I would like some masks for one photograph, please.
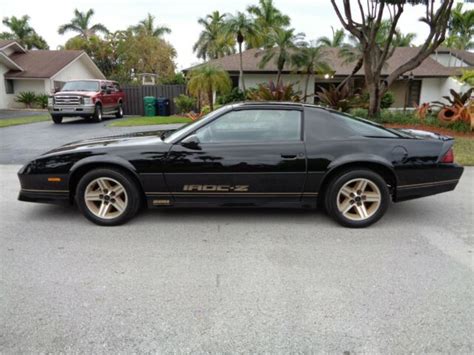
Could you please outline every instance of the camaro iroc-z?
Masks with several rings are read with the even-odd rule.
[[[21,184],[19,200],[35,202],[76,202],[79,208],[88,219],[100,225],[118,225],[132,218],[142,206],[167,208],[174,207],[291,207],[313,208],[320,204],[339,224],[350,227],[365,227],[377,221],[385,212],[391,200],[397,202],[454,190],[464,170],[454,162],[452,138],[422,131],[398,130],[387,129],[371,122],[317,106],[294,103],[241,103],[223,107],[197,121],[173,131],[157,131],[85,140],[64,145],[45,154],[25,165],[18,173]]]

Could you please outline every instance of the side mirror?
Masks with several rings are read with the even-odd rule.
[[[112,92],[112,90],[111,89],[107,89],[106,92],[106,94],[111,94]]]
[[[53,89],[53,93],[56,93],[60,91],[60,88],[58,87],[56,87]]]
[[[193,134],[185,138],[181,141],[181,145],[187,148],[194,149],[200,149],[200,141],[197,135]]]

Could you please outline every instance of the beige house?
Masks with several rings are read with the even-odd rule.
[[[418,67],[394,83],[390,89],[394,93],[395,101],[393,107],[400,108],[406,106],[411,107],[415,104],[440,100],[444,95],[448,95],[450,89],[462,91],[468,88],[452,77],[459,74],[462,69],[474,69],[474,53],[470,52],[442,48],[428,58]],[[246,88],[257,86],[261,83],[267,83],[271,80],[275,81],[277,69],[273,61],[263,68],[258,67],[261,59],[260,49],[251,49],[243,52],[244,77]],[[339,83],[352,72],[354,64],[345,62],[339,55],[339,48],[328,48],[325,55],[327,61],[334,70],[334,74],[330,76],[312,76],[309,81],[308,94],[313,94],[323,87]],[[209,63],[220,67],[229,72],[234,87],[241,86],[239,82],[239,55],[236,54],[209,61]],[[419,48],[407,47],[401,47],[396,49],[384,68],[382,74],[386,76],[409,58],[416,54]],[[295,83],[298,90],[304,91],[305,76],[288,68],[283,71],[282,80],[286,83]],[[364,84],[364,73],[361,69],[353,78],[352,85],[357,88],[362,88]],[[310,97],[307,102],[311,102],[315,99]],[[193,69],[189,68],[185,72]]]
[[[14,101],[19,92],[30,91],[40,94],[49,94],[56,88],[62,86],[65,81],[76,79],[105,79],[105,77],[89,56],[85,52],[81,51],[60,50],[56,51],[44,50],[26,50],[15,41],[7,40],[0,40],[0,109],[23,107]]]

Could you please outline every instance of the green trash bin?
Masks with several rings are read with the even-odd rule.
[[[145,97],[144,98],[144,112],[145,116],[156,116],[156,98],[151,96],[147,96]]]

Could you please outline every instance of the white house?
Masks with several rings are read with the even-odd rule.
[[[461,69],[474,69],[474,53],[471,52],[442,48],[429,57],[418,67],[397,81],[391,86],[390,91],[394,93],[395,99],[393,107],[398,108],[406,106],[411,107],[415,104],[440,100],[444,95],[448,95],[451,88],[457,91],[467,90],[467,86],[462,84],[452,76],[460,75]],[[327,48],[325,52],[325,60],[333,69],[333,75],[327,76],[312,76],[309,81],[308,95],[312,95],[322,87],[327,87],[332,84],[338,84],[352,72],[355,63],[347,63],[340,57],[338,48]],[[260,49],[250,49],[243,52],[244,81],[247,88],[254,87],[261,83],[267,83],[271,80],[276,81],[277,66],[271,62],[263,68],[258,65],[262,57]],[[207,63],[220,67],[228,72],[232,80],[234,87],[241,86],[239,79],[239,55],[235,54],[212,60]],[[382,75],[386,76],[401,64],[414,55],[420,49],[412,47],[400,47],[395,50],[393,55],[384,67]],[[305,75],[296,72],[287,66],[283,72],[282,79],[284,83],[295,83],[296,90],[304,91]],[[364,73],[362,68],[353,78],[352,85],[356,88],[362,88],[364,84]],[[183,71],[192,70],[196,66]],[[312,96],[307,102],[313,101]]]
[[[54,88],[61,87],[64,82],[74,79],[105,79],[105,77],[89,56],[84,51],[60,50],[56,51],[44,50],[26,50],[15,41],[7,40],[0,40],[0,109],[23,107],[14,100],[20,92],[27,91],[31,91],[40,94],[49,94]]]

